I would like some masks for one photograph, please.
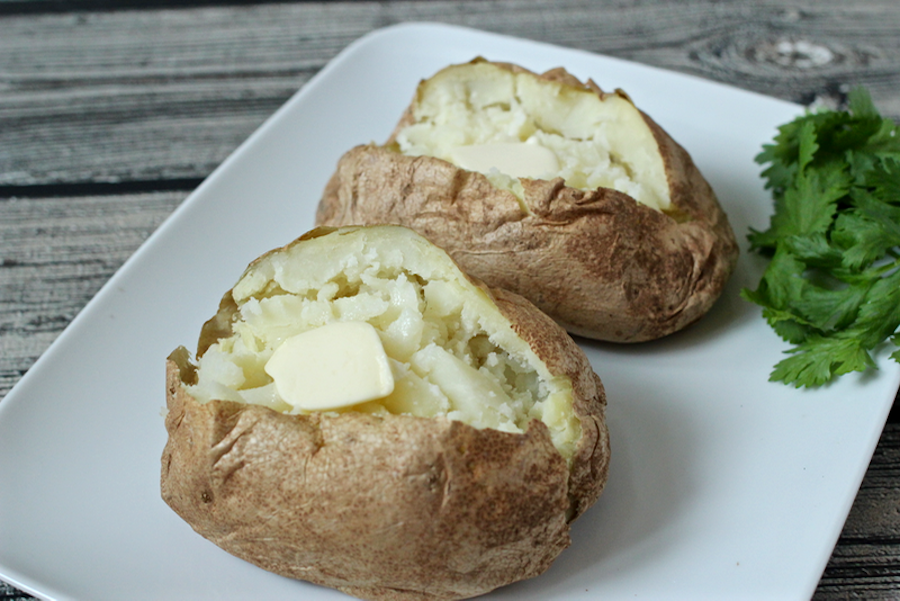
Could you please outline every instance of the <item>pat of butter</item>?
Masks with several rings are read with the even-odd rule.
[[[553,151],[538,144],[519,142],[511,143],[494,143],[459,146],[450,151],[451,162],[461,168],[486,174],[493,169],[512,177],[541,178],[551,177],[559,171],[559,165],[557,157]]]
[[[364,322],[336,322],[290,337],[277,347],[264,369],[273,378],[278,395],[294,408],[309,411],[319,411],[337,409],[384,397],[393,392],[394,382],[387,356],[377,332],[373,326]]]

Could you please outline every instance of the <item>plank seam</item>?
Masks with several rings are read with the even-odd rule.
[[[174,178],[157,180],[137,180],[118,182],[72,182],[49,184],[17,185],[0,185],[0,203],[13,198],[76,197],[116,195],[134,193],[159,192],[166,191],[193,191],[205,178]]]

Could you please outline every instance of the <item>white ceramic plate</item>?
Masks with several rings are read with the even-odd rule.
[[[203,183],[97,295],[0,405],[0,578],[41,597],[57,599],[342,599],[341,593],[272,575],[234,558],[199,537],[159,499],[159,457],[163,447],[164,359],[179,344],[193,345],[200,326],[249,261],[311,228],[317,199],[340,154],[355,144],[385,140],[420,79],[448,64],[479,56],[515,62],[537,71],[563,65],[582,78],[592,77],[604,88],[621,87],[691,152],[719,195],[741,240],[749,226],[765,227],[771,207],[752,158],[780,125],[800,112],[797,106],[694,78],[577,51],[459,28],[417,24],[392,27],[369,35],[348,48],[283,107]],[[745,253],[722,300],[698,326],[659,342],[627,347],[585,342],[584,346],[607,387],[614,459],[607,492],[575,526],[573,544],[544,576],[494,592],[492,599],[542,600],[551,599],[810,599],[857,491],[900,381],[900,367],[881,358],[882,370],[866,377],[849,376],[829,388],[803,392],[766,380],[785,347],[749,305],[738,298],[740,287],[755,285],[764,263]]]

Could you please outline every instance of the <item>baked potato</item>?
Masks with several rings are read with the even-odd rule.
[[[195,361],[182,346],[167,359],[167,442],[162,456],[161,489],[163,500],[200,534],[232,554],[275,573],[331,587],[368,600],[465,599],[543,572],[570,542],[569,525],[598,498],[607,478],[609,455],[605,391],[583,352],[565,331],[525,299],[503,290],[493,290],[466,276],[446,253],[406,227],[387,226],[319,228],[253,262],[222,300],[217,314],[202,327]]]
[[[606,341],[635,342],[656,339],[686,327],[706,313],[720,294],[736,263],[738,249],[731,227],[714,194],[687,152],[620,90],[605,94],[592,80],[584,84],[561,68],[539,75],[513,65],[476,60],[470,63],[450,66],[420,84],[411,103],[385,145],[367,144],[350,149],[341,159],[320,200],[316,220],[321,225],[396,223],[411,227],[447,251],[465,271],[491,285],[522,294],[573,334]]]

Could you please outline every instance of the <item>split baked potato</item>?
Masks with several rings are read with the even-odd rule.
[[[457,599],[480,595],[497,587],[542,573],[570,542],[569,525],[599,497],[607,478],[609,455],[605,391],[583,352],[558,325],[519,295],[487,287],[464,274],[446,253],[406,227],[387,226],[320,228],[252,263],[201,330],[195,361],[182,346],[167,361],[167,443],[162,456],[161,489],[164,500],[199,533],[232,554],[278,574],[328,586],[365,599],[396,600]]]
[[[539,75],[516,66],[479,60],[446,68],[419,85],[413,100],[385,145],[367,144],[351,149],[341,159],[317,207],[318,225],[396,223],[411,227],[444,249],[468,272],[493,286],[507,289],[526,297],[572,333],[600,340],[634,342],[659,338],[687,326],[705,314],[719,296],[736,263],[738,249],[732,229],[713,192],[686,151],[620,90],[605,94],[592,80],[584,84],[561,68]]]

